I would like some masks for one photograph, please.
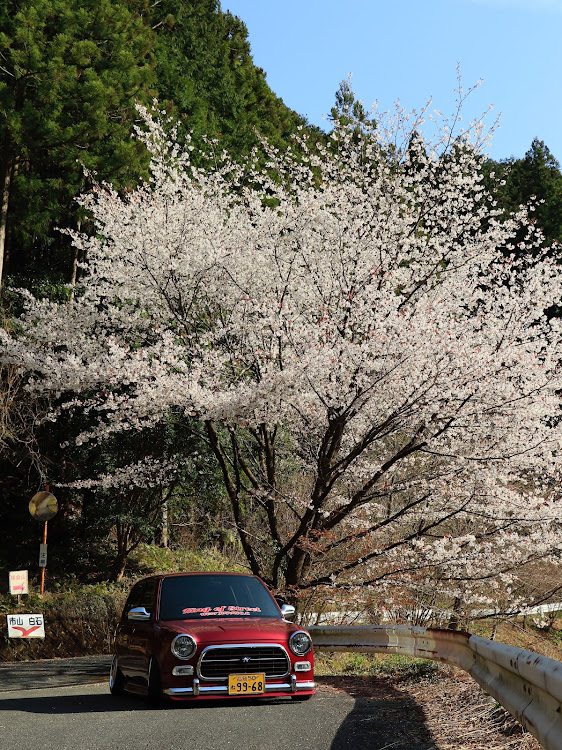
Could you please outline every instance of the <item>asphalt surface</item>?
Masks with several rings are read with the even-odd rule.
[[[26,662],[0,663],[0,692],[61,687],[107,681],[111,662],[111,656],[92,656],[67,659],[56,659]]]
[[[290,700],[236,701],[210,701],[193,705],[177,704],[168,708],[151,708],[145,701],[134,696],[115,697],[110,695],[106,685],[95,684],[19,692],[0,692],[0,747],[4,750],[131,750],[184,750],[191,747],[203,750],[303,750],[439,750],[426,728],[413,722],[404,704],[399,715],[388,716],[388,701],[355,699],[348,695],[319,693],[311,701],[296,703]]]
[[[379,697],[367,698],[319,691],[310,701],[300,702],[284,699],[209,701],[154,708],[138,696],[111,696],[107,685],[110,656],[0,664],[0,750],[169,750],[184,750],[190,747],[206,750],[304,750],[439,750],[426,725],[423,710],[409,697],[397,692],[390,686]]]

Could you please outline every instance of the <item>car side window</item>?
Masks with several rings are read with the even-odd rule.
[[[135,584],[130,593],[125,606],[124,611],[124,616],[133,608],[140,606],[142,606],[141,601],[142,601],[143,593],[146,584],[145,580]]]
[[[156,591],[157,580],[153,579],[146,582],[142,590],[140,602],[137,606],[144,607],[148,613],[152,614],[154,610],[155,595]]]

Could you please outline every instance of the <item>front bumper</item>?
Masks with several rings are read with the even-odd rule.
[[[193,687],[181,687],[164,689],[163,693],[172,698],[195,698],[201,696],[221,696],[238,697],[228,695],[228,685],[207,685],[201,684],[198,678],[193,678]],[[265,685],[265,693],[260,694],[262,698],[266,694],[291,695],[303,692],[310,692],[315,691],[316,687],[314,681],[299,682],[294,675],[291,675],[288,682],[278,683],[270,683]],[[255,695],[253,696],[240,696],[243,697],[252,697],[256,698],[260,696]]]

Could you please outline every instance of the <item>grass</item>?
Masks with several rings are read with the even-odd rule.
[[[435,677],[441,668],[439,664],[433,661],[407,657],[402,655],[371,654],[350,652],[351,653],[336,653],[316,652],[315,657],[315,673],[320,676],[336,676],[343,675],[381,677],[390,677],[398,679],[418,680]]]
[[[148,575],[155,572],[164,573],[180,572],[215,571],[231,570],[241,572],[247,572],[246,568],[234,562],[230,557],[226,556],[215,547],[194,550],[185,548],[174,550],[151,545],[141,545],[130,555],[129,569],[136,574]]]

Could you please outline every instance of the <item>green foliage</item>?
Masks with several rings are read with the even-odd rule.
[[[0,69],[0,175],[11,172],[12,180],[9,199],[7,260],[13,272],[29,266],[62,270],[70,278],[68,241],[54,230],[58,226],[77,227],[86,218],[72,199],[87,186],[82,165],[122,188],[133,186],[146,171],[148,160],[144,148],[129,138],[135,115],[135,100],[150,101],[154,72],[152,35],[142,15],[147,11],[143,0],[26,0],[4,4],[4,15],[0,19],[0,45],[3,51],[3,63]]]
[[[441,667],[437,662],[393,654],[389,655],[360,653],[353,652],[328,654],[323,652],[316,652],[315,657],[315,672],[320,675],[345,675],[379,677],[388,677],[407,680],[429,679],[435,676]]]
[[[289,137],[306,121],[285,106],[267,85],[264,71],[253,65],[245,23],[230,13],[222,11],[217,0],[161,0],[155,4],[142,0],[9,0],[0,9],[0,42],[3,58],[0,68],[0,195],[5,176],[10,177],[5,272],[19,274],[27,287],[44,274],[58,273],[65,282],[72,281],[75,261],[68,237],[57,231],[57,226],[92,231],[87,215],[73,200],[90,186],[83,166],[120,190],[127,190],[147,175],[148,158],[144,147],[130,137],[136,120],[135,101],[148,104],[155,95],[196,139],[206,135],[215,138],[235,156],[247,151],[258,142],[256,131],[280,148],[286,147]]]
[[[562,175],[559,164],[544,142],[535,138],[523,159],[509,159],[499,162],[488,161],[485,167],[487,188],[493,190],[501,208],[507,213],[518,210],[520,205],[525,205],[531,200],[538,202],[533,214],[537,225],[544,233],[547,245],[555,240],[562,242]],[[495,174],[495,179],[490,178],[491,173]]]
[[[21,639],[9,640],[4,632],[0,636],[0,661],[20,661],[44,658],[67,657],[83,655],[109,653],[111,649],[114,629],[123,609],[128,589],[105,586],[72,586],[67,584],[65,588],[54,593],[49,593],[42,599],[36,593],[26,596],[19,607],[14,606],[14,597],[0,597],[0,611],[13,613],[33,611],[43,613],[46,626],[46,639],[30,639],[25,642]]]
[[[289,134],[306,121],[286,107],[267,85],[264,71],[253,64],[245,23],[229,12],[223,12],[216,0],[196,0],[186,3],[181,0],[163,0],[152,8],[152,23],[156,30],[157,84],[160,100],[167,103],[174,115],[196,136],[207,135],[216,139],[234,155],[246,152],[257,142],[255,129],[277,146],[286,145]]]
[[[356,99],[351,83],[351,79],[349,78],[343,80],[335,94],[335,104],[332,108],[330,114],[330,120],[337,121],[344,126],[352,127],[358,136],[360,132],[361,128],[365,126],[369,127],[371,123],[367,116],[367,112],[364,107],[362,102]]]
[[[413,679],[430,678],[436,675],[439,670],[439,665],[437,662],[423,659],[414,659],[400,655],[391,655],[385,659],[380,661],[377,668],[381,675],[386,676],[386,675],[403,679]]]
[[[16,316],[21,308],[21,297],[15,290],[22,288],[28,289],[37,299],[48,299],[57,303],[64,303],[70,301],[70,290],[67,281],[58,273],[46,273],[42,275],[34,274],[30,276],[19,274],[8,276],[5,280],[6,287],[3,293],[3,303],[5,311],[9,309],[12,315]]]
[[[139,546],[131,556],[131,562],[130,567],[138,573],[148,574],[154,572],[168,573],[179,572],[206,571],[234,571],[247,572],[242,566],[223,553],[219,552],[216,547],[208,547],[200,549],[184,548],[172,550],[152,545],[139,545]]]

